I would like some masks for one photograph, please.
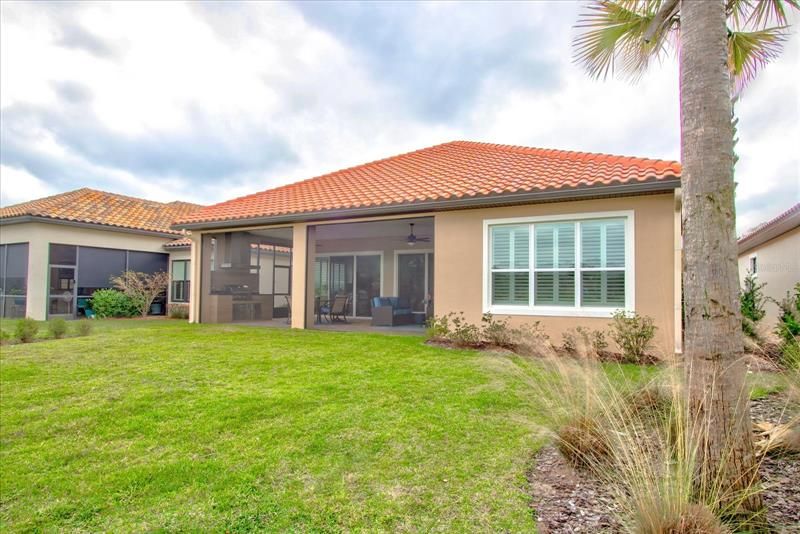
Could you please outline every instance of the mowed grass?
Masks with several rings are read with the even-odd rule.
[[[516,357],[430,347],[417,337],[187,324],[179,321],[97,321],[92,336],[1,347],[0,366],[0,525],[7,531],[315,531],[530,531],[535,528],[526,475],[536,449],[544,442],[540,406],[529,383],[537,367]]]

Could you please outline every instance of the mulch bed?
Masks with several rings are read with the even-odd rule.
[[[544,448],[535,456],[535,465],[529,473],[528,477],[533,509],[537,519],[537,527],[540,532],[554,534],[558,533],[623,532],[622,523],[617,519],[619,510],[608,487],[588,472],[575,469],[565,461],[553,445]],[[767,510],[767,520],[779,533],[800,533],[800,455],[766,456],[760,467],[763,485],[763,495]],[[800,407],[791,405],[787,411],[786,397],[780,393],[750,403],[754,421],[785,422],[794,413],[800,412]]]

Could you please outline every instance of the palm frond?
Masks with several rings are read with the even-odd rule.
[[[763,29],[770,24],[776,24],[780,26],[786,26],[788,23],[787,13],[789,9],[800,10],[800,0],[757,0],[752,6],[752,10],[746,22],[756,29]]]
[[[753,11],[753,3],[759,0],[728,0],[726,6],[726,12],[729,19],[729,23],[732,28],[737,30],[743,28],[745,24],[751,16]]]
[[[787,36],[787,26],[780,26],[751,32],[739,31],[729,31],[728,42],[728,66],[735,85],[733,94],[738,95],[757,75],[759,71],[771,61],[777,58],[780,54]]]
[[[575,62],[582,65],[593,78],[604,78],[618,71],[625,76],[636,79],[644,72],[652,59],[661,57],[665,51],[669,35],[674,28],[676,20],[674,16],[666,17],[653,31],[651,25],[665,2],[661,0],[596,0],[587,6],[580,15],[576,28],[580,31],[573,41],[573,58]],[[644,40],[649,28],[652,38],[648,41]]]

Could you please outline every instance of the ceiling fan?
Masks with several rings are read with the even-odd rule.
[[[407,236],[406,241],[408,245],[413,247],[417,242],[430,242],[432,238],[428,237],[417,237],[414,233],[414,223],[409,223],[410,227],[410,234]]]

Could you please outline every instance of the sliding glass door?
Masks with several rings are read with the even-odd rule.
[[[377,255],[369,256],[356,256],[356,301],[355,312],[356,316],[365,317],[371,317],[372,298],[380,296],[381,290],[381,272],[380,265],[381,257]]]
[[[401,301],[407,303],[415,313],[426,313],[426,302],[432,296],[433,288],[433,253],[421,251],[411,253],[405,252],[397,254],[396,259],[397,294]]]
[[[350,296],[350,303],[347,310],[346,315],[353,317],[371,317],[371,306],[373,297],[380,296],[381,290],[381,255],[369,253],[353,253],[327,256],[318,256],[315,260],[314,276],[315,280],[315,296],[321,299],[332,301],[337,296]]]

